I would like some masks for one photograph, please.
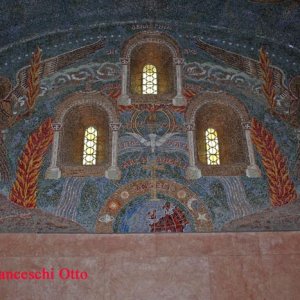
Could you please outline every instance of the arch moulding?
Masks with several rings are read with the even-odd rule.
[[[102,108],[107,113],[110,123],[119,123],[119,120],[117,112],[115,108],[109,99],[105,96],[104,96],[99,92],[77,92],[73,94],[66,97],[57,107],[54,119],[56,123],[63,123],[64,118],[68,111],[72,109],[77,106],[84,105],[84,106],[88,105]]]
[[[130,59],[131,53],[133,49],[137,46],[147,43],[154,43],[161,44],[165,46],[171,51],[173,58],[173,59],[177,59],[181,58],[182,60],[182,55],[181,50],[178,45],[176,41],[171,37],[164,33],[155,31],[145,31],[136,34],[127,40],[124,44],[121,50],[121,58],[126,59]]]

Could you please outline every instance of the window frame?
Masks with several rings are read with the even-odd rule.
[[[221,165],[220,154],[220,144],[217,130],[211,127],[210,127],[205,130],[205,145],[206,157],[206,161],[208,166],[219,166]],[[212,146],[211,143],[215,143],[215,146]],[[212,158],[213,156],[217,157],[213,160]],[[215,153],[211,152],[215,150]]]
[[[148,63],[144,65],[142,71],[142,95],[158,95],[158,75],[157,68],[155,65]],[[147,78],[149,77],[153,77],[152,80]],[[148,92],[148,90],[152,90],[154,92]],[[152,69],[152,72],[150,72],[150,69]]]
[[[91,125],[84,130],[83,150],[82,165],[85,166],[93,166],[97,165],[97,156],[98,136],[98,131],[96,127],[97,126]],[[96,136],[92,139],[88,139],[88,134]],[[87,149],[92,149],[93,151],[93,153],[91,154],[85,153],[89,150]],[[87,157],[91,157],[92,155],[92,159],[91,163],[88,163]],[[90,146],[88,144],[90,142],[95,144]],[[89,133],[89,129],[93,129],[93,131]]]

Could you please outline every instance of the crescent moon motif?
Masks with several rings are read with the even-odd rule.
[[[198,200],[196,198],[192,198],[188,200],[187,204],[188,208],[192,211],[195,209],[192,208],[192,204],[195,200],[196,201]]]

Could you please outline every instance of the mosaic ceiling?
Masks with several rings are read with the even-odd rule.
[[[300,156],[300,58],[299,41],[300,1],[187,1],[94,1],[29,1],[0,2],[0,26],[0,232],[56,232],[125,233],[299,230]]]

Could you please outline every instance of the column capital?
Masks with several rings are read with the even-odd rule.
[[[185,130],[188,131],[194,131],[195,129],[195,124],[191,123],[186,123],[184,126]]]
[[[184,63],[184,59],[182,58],[174,58],[174,61],[175,65],[183,65]]]
[[[7,129],[2,129],[1,132],[0,136],[2,136],[3,141],[5,141],[8,134],[8,129],[6,128]]]
[[[118,131],[120,129],[121,125],[121,123],[111,123],[109,124],[112,130],[114,131]]]
[[[251,128],[251,122],[242,122],[241,124],[243,129],[246,130],[250,130]]]
[[[124,58],[120,58],[120,61],[122,65],[128,65],[130,63],[130,59],[126,57],[122,57]]]
[[[53,130],[56,131],[60,131],[62,127],[62,123],[52,123],[52,125],[51,125]]]

